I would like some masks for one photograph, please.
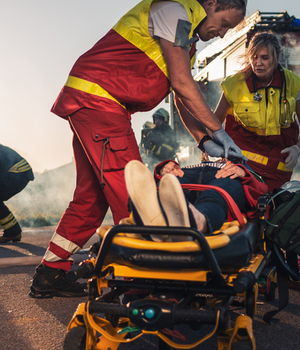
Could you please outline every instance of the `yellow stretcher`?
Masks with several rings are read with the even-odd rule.
[[[91,258],[81,263],[77,269],[68,273],[70,279],[75,280],[81,277],[88,279],[89,301],[79,305],[69,324],[63,350],[116,350],[122,344],[131,343],[127,349],[134,349],[134,342],[139,338],[150,334],[157,336],[157,348],[161,350],[173,349],[193,349],[216,333],[219,350],[256,349],[251,320],[255,316],[258,291],[257,281],[262,272],[268,265],[269,255],[264,248],[258,222],[248,222],[241,226],[237,221],[225,223],[221,230],[210,236],[205,236],[195,229],[178,227],[135,226],[129,218],[123,220],[119,225],[100,227],[97,232],[100,238],[99,246],[93,245]],[[183,334],[176,329],[181,324],[187,324],[194,330],[205,324],[213,325],[212,331],[193,342],[186,341]],[[183,242],[155,242],[148,240],[149,234],[166,235],[184,235],[193,239]],[[230,308],[237,299],[243,299],[243,306],[246,310],[245,314],[238,316],[233,325],[230,316]],[[122,295],[129,290],[135,290],[136,299],[123,305],[120,301]]]

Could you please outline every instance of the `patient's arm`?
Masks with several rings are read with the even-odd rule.
[[[176,176],[183,177],[184,173],[183,171],[178,164],[175,163],[171,161],[164,165],[160,171],[160,175],[162,176],[169,173],[170,174],[172,174]]]
[[[232,163],[230,161],[226,163],[226,165],[217,172],[215,177],[218,178],[225,178],[229,177],[230,179],[241,178],[245,177],[246,175],[246,174],[245,170],[237,165]]]

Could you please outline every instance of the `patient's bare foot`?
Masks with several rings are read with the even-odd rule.
[[[200,212],[190,203],[189,202],[189,207],[191,210],[195,220],[197,227],[198,231],[203,232],[201,233],[206,233],[207,231],[207,221],[205,216]]]

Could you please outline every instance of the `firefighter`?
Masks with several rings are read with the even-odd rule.
[[[27,186],[28,182],[34,179],[32,168],[26,160],[16,152],[10,148],[0,144],[0,224],[3,229],[3,234],[0,238],[0,243],[17,242],[21,240],[21,228],[17,220],[13,214],[3,202],[6,201],[21,191]]]
[[[30,296],[39,298],[49,296],[73,296],[85,294],[84,288],[66,278],[66,272],[71,268],[72,260],[70,256],[80,249],[94,233],[103,220],[110,206],[115,224],[128,215],[127,206],[127,193],[124,181],[124,166],[132,159],[142,161],[131,125],[131,114],[140,111],[148,111],[154,108],[173,90],[183,104],[192,114],[193,120],[185,121],[193,128],[197,128],[196,137],[199,141],[206,133],[204,126],[213,132],[213,137],[220,145],[212,141],[206,145],[206,151],[211,155],[231,152],[242,158],[240,150],[228,136],[206,102],[191,74],[191,69],[195,59],[195,43],[199,37],[204,42],[218,36],[223,37],[228,30],[234,27],[243,20],[246,10],[246,0],[185,0],[165,1],[143,0],[125,14],[113,28],[88,51],[76,61],[62,90],[52,108],[52,112],[68,121],[74,134],[73,147],[77,173],[77,184],[73,199],[63,216],[52,238],[41,264],[37,267],[31,288]]]
[[[225,79],[221,84],[223,92],[215,113],[221,123],[226,119],[225,129],[241,149],[244,155],[249,159],[248,165],[263,178],[270,191],[290,180],[293,169],[297,163],[300,152],[299,129],[296,117],[299,121],[300,111],[300,78],[289,70],[281,67],[279,60],[281,49],[278,39],[274,33],[268,32],[261,32],[254,35],[250,43],[245,56],[245,68],[236,74]]]
[[[149,121],[146,121],[143,125],[141,132],[141,138],[139,147],[140,149],[140,153],[143,159],[143,154],[148,154],[148,152],[145,148],[145,143],[149,133],[155,126],[155,124]]]
[[[160,108],[154,112],[153,116],[153,122],[155,127],[150,130],[147,135],[144,141],[144,148],[147,153],[147,164],[150,170],[153,171],[156,165],[162,161],[168,159],[175,159],[178,146],[175,133],[169,124],[169,114],[164,108]]]

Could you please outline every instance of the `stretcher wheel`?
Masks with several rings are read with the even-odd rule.
[[[65,338],[64,344],[63,346],[63,350],[85,350],[86,348],[86,328],[81,326],[79,326],[73,328],[69,330]]]
[[[252,350],[252,345],[246,341],[245,340],[242,340],[238,341],[233,344],[232,343],[231,350]]]

